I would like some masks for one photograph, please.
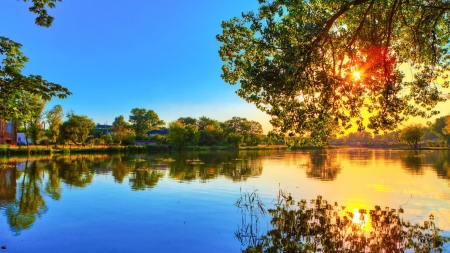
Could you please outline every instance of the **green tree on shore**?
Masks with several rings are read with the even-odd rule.
[[[129,123],[125,121],[123,114],[118,117],[116,117],[113,123],[113,132],[114,132],[113,136],[118,140],[118,144],[121,145],[123,141],[127,140],[128,136],[133,132],[134,135],[134,131]]]
[[[401,130],[399,137],[400,141],[404,142],[410,145],[411,148],[416,149],[418,148],[423,136],[425,135],[425,127],[419,124],[412,124]]]
[[[441,117],[437,118],[433,124],[431,124],[430,128],[434,134],[435,133],[441,140],[443,140],[447,145],[450,144],[450,131],[447,130],[450,130],[448,126],[450,122],[448,118],[450,117],[448,116],[443,116],[445,117]]]
[[[53,141],[51,142],[56,143],[58,137],[60,132],[60,127],[63,121],[62,122],[64,115],[63,109],[61,105],[55,105],[53,108],[45,112],[45,116],[47,120],[48,126],[48,130],[49,138]]]
[[[174,121],[169,123],[168,130],[169,130],[169,134],[168,138],[174,145],[179,147],[188,145],[190,146],[199,144],[198,143],[198,130],[197,126],[193,125],[186,125],[179,121]]]
[[[158,114],[152,110],[147,110],[143,108],[135,108],[131,110],[131,114],[129,117],[129,122],[131,123],[136,134],[136,137],[140,139],[147,139],[146,132],[155,129],[165,126],[165,122],[162,120],[160,120]]]
[[[246,145],[250,145],[252,146],[257,145],[262,142],[262,136],[263,130],[261,124],[258,122],[238,117],[233,117],[232,119],[228,120],[223,123],[224,135],[227,136],[231,134],[235,134],[243,136],[243,141]]]
[[[29,145],[28,139],[32,139],[35,144],[39,142],[40,138],[43,136],[44,130],[42,126],[42,115],[46,102],[45,100],[41,99],[41,97],[28,92],[21,92],[20,98],[14,101],[14,105],[17,109],[17,111],[12,118],[14,120],[18,122],[21,130],[25,133],[26,137],[25,141],[27,146]]]
[[[77,145],[84,145],[91,132],[95,129],[95,124],[93,120],[84,115],[77,115],[72,112],[67,115],[68,120],[63,123],[60,130],[61,134],[60,135],[63,141],[71,141]]]

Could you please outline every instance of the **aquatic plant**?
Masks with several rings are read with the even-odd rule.
[[[242,252],[356,252],[403,252],[409,250],[416,252],[442,252],[444,246],[450,239],[442,236],[434,221],[434,216],[430,215],[429,220],[424,222],[423,225],[413,224],[401,218],[402,208],[394,209],[387,207],[383,209],[379,206],[369,211],[360,208],[356,213],[345,211],[345,206],[339,206],[337,202],[331,204],[320,196],[308,202],[304,199],[298,202],[293,199],[290,194],[280,190],[275,207],[267,210],[271,217],[270,223],[272,227],[264,234],[260,233],[260,218],[267,213],[255,192],[243,194],[236,203],[242,214],[242,224],[234,234],[246,249]]]

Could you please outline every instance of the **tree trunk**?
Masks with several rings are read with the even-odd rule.
[[[25,140],[26,144],[28,150],[29,149],[28,136],[27,137],[28,132],[27,129],[27,125],[25,121],[24,123],[25,136]]]

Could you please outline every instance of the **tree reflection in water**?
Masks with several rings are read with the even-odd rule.
[[[39,217],[47,211],[47,206],[41,194],[42,179],[40,174],[43,172],[43,168],[40,163],[33,161],[29,167],[28,160],[25,165],[25,169],[22,178],[18,184],[18,198],[7,205],[6,210],[7,219],[11,230],[17,233],[24,229],[28,228],[33,224],[37,217]]]
[[[29,158],[13,157],[0,161],[0,209],[6,216],[12,230],[18,232],[31,226],[36,219],[46,212],[47,208],[45,201],[49,199],[58,200],[62,198],[64,187],[88,187],[94,180],[94,175],[112,175],[116,183],[129,182],[132,190],[143,190],[155,187],[165,175],[175,180],[184,181],[198,180],[203,183],[221,177],[236,181],[244,181],[251,177],[257,177],[262,174],[264,157],[286,154],[273,151],[261,152],[211,152],[207,153],[195,152],[170,154],[138,155],[98,155],[64,156],[41,158]],[[382,159],[396,161],[400,158],[406,170],[413,174],[422,174],[425,169],[433,168],[439,178],[450,179],[450,151],[420,151],[415,153],[410,151],[382,152],[370,150],[352,150],[348,151],[322,150],[312,150],[300,155],[292,155],[294,162],[307,157],[307,166],[304,170],[307,177],[322,180],[335,180],[341,170],[340,163],[342,154],[348,154],[359,163],[370,160],[372,156],[383,156]],[[185,161],[195,159],[202,161],[194,164]]]
[[[414,252],[442,252],[444,246],[450,239],[440,235],[441,231],[435,225],[433,216],[422,225],[416,224],[411,224],[400,217],[403,212],[402,208],[396,209],[382,208],[378,206],[368,212],[362,209],[352,212],[346,212],[345,207],[341,207],[336,203],[329,203],[320,196],[310,201],[302,200],[298,203],[294,201],[290,195],[280,190],[275,208],[267,210],[271,217],[270,223],[272,228],[265,234],[260,233],[260,219],[268,213],[255,192],[242,194],[236,205],[242,213],[242,224],[234,234],[246,249],[242,252],[366,252],[403,252],[407,250],[414,250]],[[371,223],[371,228],[367,227]]]
[[[132,189],[135,190],[144,190],[148,188],[152,188],[157,185],[159,179],[163,177],[164,173],[160,171],[148,169],[149,168],[137,168],[130,178],[129,180],[131,184]]]
[[[59,174],[63,181],[67,184],[72,186],[81,187],[85,187],[92,183],[95,172],[94,170],[95,168],[93,160],[91,157],[76,156],[72,157],[66,157],[62,159],[58,160]]]
[[[340,164],[336,162],[336,158],[331,156],[333,155],[327,153],[327,150],[321,149],[316,150],[312,150],[310,154],[310,159],[311,163],[306,167],[306,176],[309,178],[314,178],[323,181],[330,181],[335,180],[337,176],[341,170]]]

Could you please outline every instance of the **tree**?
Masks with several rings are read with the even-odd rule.
[[[445,119],[446,126],[443,129],[443,133],[447,135],[450,135],[450,116],[446,116]],[[448,140],[447,143],[448,144],[449,144]]]
[[[26,137],[26,142],[27,146],[29,145],[28,140],[30,136],[36,144],[42,136],[44,131],[41,124],[42,115],[46,102],[40,96],[34,95],[28,92],[21,92],[20,99],[14,101],[13,106],[18,109],[12,118],[14,120],[21,124],[25,133]]]
[[[374,141],[382,144],[386,144],[395,143],[399,142],[399,132],[395,131],[387,133],[386,133],[374,136]]]
[[[28,93],[41,97],[42,100],[48,101],[53,97],[64,98],[72,94],[67,89],[58,84],[44,80],[40,75],[33,75],[25,76],[21,74],[21,69],[23,69],[28,59],[21,51],[22,45],[6,37],[0,36],[0,55],[5,57],[0,63],[0,116],[8,120],[13,119],[15,114],[20,113],[15,105],[17,101],[21,100],[21,95]],[[52,23],[54,18],[48,15],[46,8],[54,8],[56,0],[33,0],[33,5],[28,10],[37,14],[36,24],[40,26],[49,27]]]
[[[197,126],[198,124],[196,123],[198,123],[197,119],[190,117],[181,117],[177,120],[179,121],[185,125],[192,125]]]
[[[232,133],[230,133],[226,138],[227,143],[232,146],[238,148],[241,143],[242,145],[243,137],[243,136],[238,134]]]
[[[347,138],[347,142],[358,142],[367,144],[368,143],[372,141],[373,139],[372,133],[365,131],[357,131],[359,132],[349,133]]]
[[[223,128],[226,136],[232,133],[238,135],[242,135],[243,141],[247,145],[257,145],[262,142],[262,136],[263,130],[261,124],[258,122],[250,120],[250,121],[245,118],[233,117],[233,118],[224,122]]]
[[[450,5],[447,0],[426,1],[378,0],[363,0],[335,1],[325,0],[309,1],[261,0],[258,12],[243,13],[241,17],[222,22],[222,33],[217,36],[217,40],[222,43],[219,52],[221,58],[225,63],[222,68],[222,79],[231,85],[239,84],[238,95],[261,110],[272,116],[271,122],[276,133],[292,133],[302,135],[317,130],[316,141],[331,133],[336,126],[348,130],[355,122],[359,131],[369,126],[376,134],[380,130],[394,130],[398,124],[411,116],[429,117],[438,113],[433,109],[437,103],[448,99],[442,93],[442,88],[448,87],[450,80],[448,76],[450,58],[448,45],[450,36],[449,16]],[[412,78],[404,78],[406,74],[402,69],[405,65],[411,68]],[[443,76],[443,83],[437,80]]]
[[[179,121],[172,121],[174,122],[170,122],[168,126],[169,132],[169,140],[172,141],[175,146],[181,146],[185,145],[186,141],[184,124]]]
[[[62,124],[62,120],[64,116],[64,114],[63,109],[61,105],[55,105],[53,108],[48,111],[45,112],[45,116],[47,120],[49,133],[49,136],[53,143],[56,143],[58,137],[60,132],[60,125]]]
[[[202,130],[199,131],[199,145],[204,145],[208,146],[215,145],[223,141],[223,131],[220,125],[217,121],[216,121],[209,125],[205,125]]]
[[[182,122],[178,121],[174,121],[169,123],[169,137],[168,135],[169,140],[173,142],[174,145],[179,147],[187,145],[197,145],[198,143],[198,130],[197,126],[191,125],[184,125]]]
[[[418,148],[423,136],[425,135],[425,127],[419,124],[412,124],[408,126],[407,126],[403,129],[402,130],[399,136],[400,141],[404,142],[410,145],[411,148],[416,149]]]
[[[151,130],[156,129],[165,125],[165,122],[162,120],[160,120],[158,114],[152,110],[147,110],[143,108],[135,108],[131,110],[131,116],[129,116],[129,120],[133,126],[134,129],[137,137],[140,138],[146,138],[146,137],[145,133]]]
[[[79,145],[81,144],[84,145],[89,135],[95,128],[95,124],[93,120],[84,115],[77,115],[72,112],[68,114],[68,120],[63,123],[60,130],[62,139],[68,141],[72,141],[74,144]]]
[[[437,118],[433,124],[431,124],[430,128],[432,132],[433,132],[442,140],[447,144],[450,144],[450,133],[446,131],[447,127],[447,118],[450,116],[443,117]]]
[[[113,131],[115,136],[117,137],[118,143],[120,146],[122,143],[122,141],[126,140],[129,132],[135,132],[131,129],[131,125],[127,122],[124,120],[124,116],[122,115],[118,116],[120,117],[116,117],[113,123]]]
[[[203,116],[199,118],[197,122],[197,127],[198,125],[199,130],[204,130],[206,126],[211,125],[213,125],[215,128],[219,128],[219,122],[216,120],[208,118],[208,117]]]

